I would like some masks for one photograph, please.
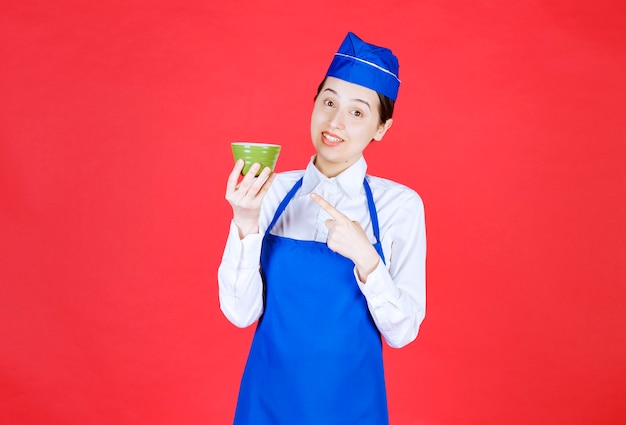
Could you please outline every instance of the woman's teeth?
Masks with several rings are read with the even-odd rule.
[[[333,143],[338,143],[344,140],[342,139],[330,136],[326,134],[324,134],[324,137],[329,141]]]

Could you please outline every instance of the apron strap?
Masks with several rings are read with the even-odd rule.
[[[385,257],[382,249],[382,245],[380,241],[380,235],[378,217],[374,201],[372,192],[366,177],[364,180],[364,187],[367,199],[368,206],[372,223],[372,228],[376,241],[374,245],[382,260],[384,264],[386,264]]]
[[[291,200],[297,191],[302,185],[303,181],[302,176],[294,185],[287,194],[279,205],[271,222],[267,229],[265,234],[267,235],[274,226],[280,216],[285,209],[290,200]]]
[[[370,213],[370,217],[372,222],[373,233],[375,237],[377,243],[380,242],[379,227],[378,218],[372,193],[369,185],[366,178],[364,180],[364,187],[367,199],[368,207]]]

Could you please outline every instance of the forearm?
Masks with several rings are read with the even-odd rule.
[[[249,326],[259,318],[263,311],[263,284],[259,268],[261,236],[257,234],[248,236],[247,241],[240,241],[237,227],[231,223],[230,232],[222,260],[218,268],[218,279],[220,307],[224,314],[230,322],[239,327]]]
[[[391,347],[398,348],[405,346],[416,338],[425,315],[425,300],[424,279],[417,275],[410,285],[405,283],[399,287],[392,279],[382,262],[378,266],[368,277],[366,284],[358,284],[366,298],[369,310],[376,325],[384,339]]]

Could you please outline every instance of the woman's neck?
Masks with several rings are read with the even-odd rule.
[[[334,163],[330,162],[320,161],[317,154],[313,160],[314,165],[318,171],[328,178],[332,178],[336,177],[343,172],[352,166],[357,162],[349,163],[348,161],[341,163]]]

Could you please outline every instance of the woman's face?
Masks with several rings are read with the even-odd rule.
[[[317,152],[315,163],[316,167],[327,177],[334,177],[352,165],[361,157],[364,150],[372,140],[380,141],[393,122],[390,118],[386,123],[380,124],[379,101],[377,93],[371,89],[328,76],[315,101],[311,119],[311,135],[313,144]]]

